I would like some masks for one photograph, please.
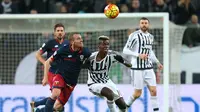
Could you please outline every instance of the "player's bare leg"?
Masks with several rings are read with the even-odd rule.
[[[114,101],[114,95],[113,91],[106,87],[104,87],[101,91],[101,95],[107,98],[107,104],[109,108],[110,112],[116,112]]]
[[[123,98],[124,97],[121,97],[115,101],[115,103],[118,107],[119,108],[119,112],[126,112],[127,111],[127,107],[125,102]]]
[[[150,90],[151,98],[150,99],[152,104],[153,112],[159,112],[159,108],[157,98],[157,91],[156,86],[148,86],[149,92]]]
[[[130,97],[126,103],[129,108],[135,100],[140,97],[142,93],[142,89],[135,89],[134,94],[131,96]]]
[[[53,110],[54,104],[57,98],[60,94],[61,93],[61,89],[59,88],[53,88],[51,97],[47,100],[45,107],[45,112],[53,112]]]

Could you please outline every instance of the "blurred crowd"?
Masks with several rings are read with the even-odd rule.
[[[43,13],[77,13],[102,13],[104,10],[104,8],[107,4],[112,3],[117,4],[120,9],[120,12],[123,13],[146,12],[168,12],[170,15],[170,21],[171,21],[178,25],[183,25],[188,27],[185,32],[184,35],[183,40],[183,44],[188,45],[186,46],[192,47],[198,45],[199,45],[200,41],[199,25],[200,9],[200,0],[1,0],[0,9],[0,13],[5,14],[7,13],[12,14],[23,14],[28,13],[32,14]],[[191,34],[195,34],[193,35],[191,37]]]

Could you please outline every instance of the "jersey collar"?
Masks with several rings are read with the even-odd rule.
[[[82,53],[83,49],[84,48],[80,48],[80,50],[76,51],[75,51],[72,49],[72,45],[70,43],[69,48],[70,46],[70,51],[72,52],[78,52],[79,54]]]

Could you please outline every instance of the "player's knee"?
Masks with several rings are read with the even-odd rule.
[[[114,93],[112,92],[108,93],[107,93],[105,97],[109,100],[111,101],[114,100]]]
[[[142,90],[135,90],[134,97],[136,99],[140,97],[142,93]]]
[[[157,91],[156,88],[154,88],[150,90],[151,97],[152,96],[156,96],[157,95]]]
[[[56,99],[60,94],[61,90],[57,88],[54,88],[52,92],[51,98]]]

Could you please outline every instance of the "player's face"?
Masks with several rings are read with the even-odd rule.
[[[99,45],[99,51],[102,52],[107,53],[109,49],[109,40],[103,40]]]
[[[56,39],[60,39],[59,40],[63,39],[65,35],[64,28],[62,27],[57,27],[54,32],[54,37],[55,35]]]
[[[148,31],[149,27],[149,21],[147,20],[140,20],[140,29],[144,32]]]
[[[82,48],[83,46],[83,40],[80,34],[74,34],[73,36],[74,38],[73,43],[75,47],[77,47]]]

